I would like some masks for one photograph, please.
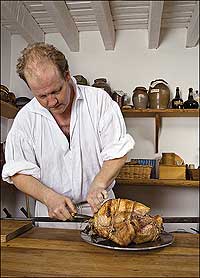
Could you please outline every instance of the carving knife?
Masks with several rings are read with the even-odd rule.
[[[69,219],[64,221],[62,220],[57,219],[48,217],[32,217],[28,218],[14,217],[1,218],[1,220],[8,220],[25,221],[32,221],[33,223],[38,222],[69,222],[84,222],[90,219],[92,217],[90,216],[81,214],[78,214],[74,215],[72,220]]]
[[[1,218],[1,220],[12,220],[27,221],[38,222],[84,222],[92,218],[91,216],[82,214],[75,214],[72,220],[67,220],[65,221],[48,217],[35,217],[27,218],[13,217],[9,217]],[[164,223],[199,223],[199,217],[162,217]]]

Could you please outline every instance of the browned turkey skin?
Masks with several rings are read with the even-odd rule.
[[[159,216],[152,216],[148,215],[150,208],[138,202],[126,199],[111,199],[104,203],[97,213],[95,213],[93,218],[89,222],[89,226],[86,228],[101,237],[111,240],[121,246],[128,246],[132,242],[136,243],[136,244],[150,241],[154,241],[158,238],[160,234],[163,229],[163,219]]]

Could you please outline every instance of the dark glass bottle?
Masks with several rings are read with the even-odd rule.
[[[198,91],[197,89],[194,95],[194,101],[195,99],[198,103],[198,104],[200,108],[200,96],[198,92]]]
[[[187,99],[184,103],[184,108],[187,109],[197,109],[198,107],[198,102],[194,100],[193,94],[193,90],[194,89],[190,88],[189,89],[188,101]]]
[[[183,107],[183,101],[180,97],[180,94],[179,87],[176,87],[176,94],[174,99],[172,99],[172,108],[175,109],[182,109]]]

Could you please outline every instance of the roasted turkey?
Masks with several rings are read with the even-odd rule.
[[[101,237],[108,239],[122,246],[127,246],[133,242],[137,244],[146,242],[150,241],[154,241],[158,238],[160,234],[163,229],[163,219],[159,216],[152,216],[148,215],[150,208],[141,203],[134,201],[126,199],[110,199],[104,203],[97,213],[95,213],[93,218],[89,222],[87,227],[85,231],[90,232]]]

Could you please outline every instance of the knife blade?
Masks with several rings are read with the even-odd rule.
[[[27,218],[13,217],[1,218],[1,220],[14,220],[25,221],[40,222],[84,222],[92,218],[92,216],[81,214],[75,214],[72,220],[65,220],[65,221],[53,218],[47,217],[35,217]],[[162,217],[164,223],[199,223],[199,217]]]
[[[199,217],[162,217],[164,223],[199,223]]]
[[[1,220],[9,220],[26,221],[32,221],[33,223],[38,222],[69,222],[84,222],[90,219],[91,217],[92,216],[81,214],[77,214],[73,216],[72,220],[70,219],[65,220],[65,221],[53,218],[47,217],[35,217],[27,218],[13,217],[1,218]]]

